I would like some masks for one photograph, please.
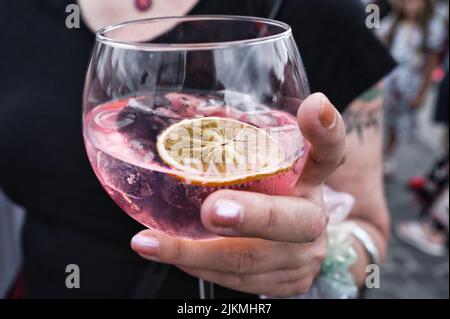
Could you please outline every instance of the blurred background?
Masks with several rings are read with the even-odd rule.
[[[413,220],[420,215],[422,204],[416,194],[409,186],[412,176],[426,176],[442,153],[442,137],[448,134],[445,125],[436,124],[433,119],[437,101],[438,87],[435,83],[423,107],[418,113],[418,121],[417,134],[411,142],[399,144],[394,156],[395,161],[402,164],[396,167],[395,178],[386,179],[386,192],[392,220],[392,232],[389,247],[388,259],[382,271],[381,287],[370,291],[366,297],[371,298],[449,298],[449,261],[448,252],[438,257],[425,253],[414,245],[399,239],[396,228],[404,222]]]
[[[386,192],[392,219],[392,230],[388,258],[382,273],[381,288],[370,291],[367,298],[449,298],[448,224],[448,54],[448,1],[434,1],[400,0],[396,1],[375,1],[381,6],[384,17],[379,32],[381,38],[389,47],[399,66],[385,81],[385,135],[386,139],[385,160],[385,176]],[[421,45],[426,46],[435,56],[435,61],[429,53],[427,58],[417,53],[418,48],[412,44],[417,29],[422,29]],[[423,90],[423,96],[416,101],[408,101],[408,94],[417,95],[417,86],[413,85],[416,77],[423,82],[429,82],[429,86]],[[407,16],[415,11],[426,16],[425,20],[417,25],[409,24]],[[416,68],[413,61],[421,60],[422,64],[431,67]]]
[[[402,0],[369,1],[365,4],[377,3],[383,18],[380,28],[376,31],[389,48],[400,65],[386,80],[386,138],[385,175],[386,193],[392,218],[392,231],[388,259],[382,272],[381,287],[367,292],[366,298],[449,298],[448,221],[448,17],[448,1]],[[0,298],[21,296],[21,292],[14,289],[20,281],[21,254],[20,249],[20,230],[23,223],[25,211],[10,201],[0,192]],[[421,88],[413,86],[414,78],[429,82],[422,95],[412,102],[409,95],[412,86],[416,94]],[[414,13],[422,15],[424,20],[415,24],[408,21],[408,14]],[[429,60],[431,55],[420,54],[423,45],[433,52],[433,61]],[[415,68],[414,63],[422,64],[423,68]],[[425,8],[424,3],[432,4],[432,8]],[[426,66],[433,66],[429,71]]]

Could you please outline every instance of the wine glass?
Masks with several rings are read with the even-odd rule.
[[[106,27],[98,31],[87,73],[83,101],[83,135],[88,156],[94,171],[102,186],[115,202],[128,214],[146,227],[157,229],[170,235],[199,240],[215,237],[203,227],[200,216],[200,208],[205,198],[218,189],[244,190],[276,195],[290,195],[304,165],[308,144],[302,137],[296,118],[297,109],[310,92],[303,65],[289,26],[280,22],[261,18],[234,16],[188,16],[139,20]]]

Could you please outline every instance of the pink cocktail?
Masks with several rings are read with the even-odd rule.
[[[114,101],[99,105],[91,110],[84,118],[84,135],[87,152],[92,166],[102,186],[120,207],[129,215],[147,227],[158,229],[171,235],[195,239],[203,239],[213,236],[206,231],[201,222],[200,211],[202,203],[207,196],[218,189],[230,189],[250,191],[276,195],[290,195],[303,168],[307,145],[303,140],[295,117],[289,113],[272,109],[254,101],[249,97],[238,93],[217,95],[194,93],[165,93],[161,92],[151,96],[141,96]],[[184,171],[169,165],[161,157],[157,145],[158,137],[167,129],[186,119],[207,119],[210,118],[223,118],[241,122],[264,131],[279,147],[283,160],[278,164],[284,168],[271,174],[261,174],[257,171],[247,171],[245,177],[222,185],[218,182],[214,184],[197,182],[204,180],[214,180],[214,176],[208,176]],[[233,173],[237,176],[243,172],[228,172],[229,178],[233,181]]]

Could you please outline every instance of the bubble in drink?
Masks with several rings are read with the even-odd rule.
[[[254,102],[250,97],[237,94],[222,96],[180,93],[162,93],[155,96],[143,96],[106,103],[96,107],[86,115],[84,136],[90,162],[103,187],[118,205],[127,213],[145,226],[163,231],[170,235],[194,239],[203,239],[212,237],[201,224],[200,209],[203,202],[211,193],[220,189],[242,190],[277,195],[287,195],[291,193],[303,168],[307,146],[302,137],[295,117],[287,112],[272,110],[268,107]]]

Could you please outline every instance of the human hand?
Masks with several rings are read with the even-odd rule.
[[[302,103],[298,113],[298,122],[302,133],[312,146],[302,174],[291,196],[272,196],[248,192],[225,190],[218,191],[210,195],[203,204],[201,211],[201,218],[204,225],[209,231],[223,237],[216,239],[198,241],[171,237],[159,231],[150,229],[142,231],[132,239],[131,248],[148,260],[175,265],[190,275],[233,289],[252,294],[261,294],[279,297],[288,297],[307,292],[311,286],[327,253],[326,230],[328,215],[323,199],[323,183],[344,161],[346,141],[344,123],[342,117],[323,94],[314,94]]]

